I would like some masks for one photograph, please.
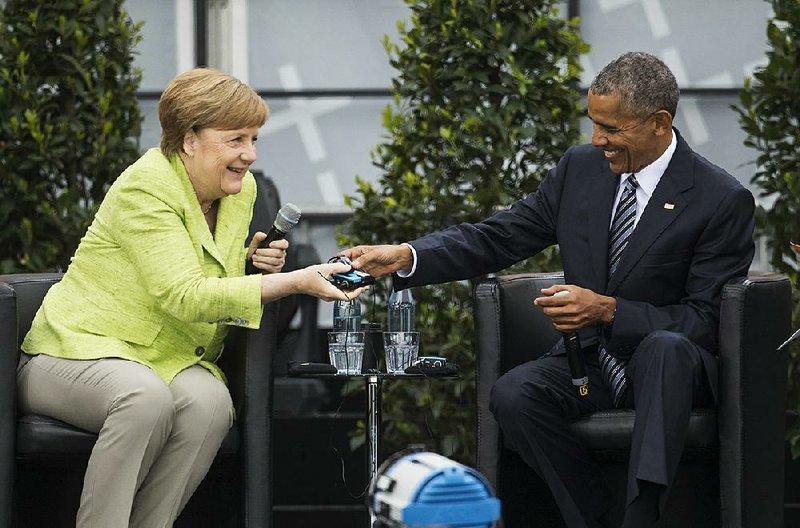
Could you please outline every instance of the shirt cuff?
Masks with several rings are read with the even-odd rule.
[[[412,266],[410,270],[398,270],[396,273],[398,277],[403,278],[407,278],[413,275],[416,269],[417,263],[417,256],[416,251],[412,245],[408,243],[402,243],[400,244],[409,247],[412,253],[412,257],[413,261]]]

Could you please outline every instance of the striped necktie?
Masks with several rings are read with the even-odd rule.
[[[611,225],[609,241],[608,276],[609,281],[617,269],[623,252],[627,244],[628,239],[634,228],[636,216],[636,190],[638,186],[635,176],[631,175],[626,182]],[[624,399],[627,388],[627,380],[625,376],[625,368],[626,362],[613,356],[601,346],[598,349],[598,356],[602,373],[610,390],[611,396],[615,407],[619,407]]]

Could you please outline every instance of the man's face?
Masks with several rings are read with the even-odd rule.
[[[603,150],[612,172],[616,174],[637,172],[657,159],[664,151],[663,143],[656,132],[657,125],[654,113],[643,119],[629,115],[620,108],[620,96],[616,94],[598,95],[588,92],[588,115],[594,125],[592,136],[592,145]]]

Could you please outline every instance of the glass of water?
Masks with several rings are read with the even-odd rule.
[[[405,369],[413,364],[416,360],[418,356],[419,344],[419,332],[384,332],[383,335],[387,372],[393,374],[398,374],[403,373]]]
[[[328,347],[331,364],[337,368],[337,374],[346,375],[361,374],[362,363],[365,345],[365,332],[328,332]]]

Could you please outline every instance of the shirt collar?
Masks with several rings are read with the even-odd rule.
[[[671,143],[661,156],[653,162],[646,166],[636,173],[636,179],[641,190],[650,198],[660,180],[667,168],[676,149],[677,141],[675,132],[671,129]],[[620,180],[620,188],[624,187],[626,181],[630,177],[631,173],[623,173]]]

